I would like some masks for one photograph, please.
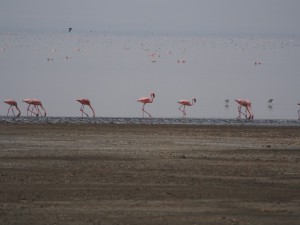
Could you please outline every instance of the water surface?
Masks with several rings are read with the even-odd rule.
[[[66,117],[81,116],[79,103],[74,100],[80,97],[89,98],[95,110],[98,117],[142,117],[141,104],[136,102],[139,97],[150,96],[150,92],[155,92],[156,97],[153,103],[146,106],[146,110],[151,113],[153,117],[181,118],[181,113],[178,109],[177,101],[181,99],[190,99],[195,96],[197,100],[195,105],[187,108],[187,115],[191,118],[235,118],[237,114],[237,105],[233,100],[237,98],[246,98],[252,101],[253,109],[256,119],[297,119],[300,99],[300,66],[299,62],[300,54],[300,37],[250,37],[204,36],[124,36],[98,33],[0,33],[0,40],[0,100],[12,98],[18,101],[22,115],[26,115],[27,105],[21,101],[25,98],[36,98],[41,99],[49,116]],[[0,115],[6,115],[8,106],[1,102],[0,107]],[[275,99],[271,106],[266,102],[271,98]],[[231,99],[227,107],[224,103],[224,99]]]

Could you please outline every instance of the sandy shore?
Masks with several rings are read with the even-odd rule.
[[[0,224],[157,224],[249,224],[264,225],[299,224],[300,218],[300,127],[213,126],[179,125],[100,125],[0,124]]]

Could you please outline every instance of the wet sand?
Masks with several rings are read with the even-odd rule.
[[[15,124],[1,123],[0,131],[0,224],[166,224],[249,224],[264,225],[299,224],[300,218],[300,127],[219,126],[175,125],[129,125],[105,124],[101,125],[75,124]]]

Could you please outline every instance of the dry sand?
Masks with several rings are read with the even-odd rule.
[[[249,224],[263,225],[300,224],[300,127],[217,126],[177,125],[87,125],[15,124],[1,123],[0,131],[0,224],[118,224],[214,224]]]

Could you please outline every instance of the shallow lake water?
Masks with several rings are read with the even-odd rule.
[[[145,109],[155,118],[181,118],[182,114],[178,109],[178,100],[196,98],[197,102],[192,106],[186,108],[187,118],[214,118],[233,119],[238,116],[236,98],[243,98],[251,100],[255,119],[298,119],[298,114],[300,98],[300,37],[246,37],[212,36],[136,36],[88,33],[69,33],[0,33],[0,100],[0,115],[5,116],[9,107],[2,101],[11,98],[16,100],[24,116],[26,112],[27,105],[21,101],[25,98],[37,98],[41,100],[49,116],[60,117],[81,117],[80,104],[75,100],[82,97],[90,99],[98,117],[142,117],[142,104],[137,102],[138,97],[149,96],[151,92],[155,92],[156,96],[152,104],[147,104]],[[225,98],[230,100],[228,106],[224,103]],[[274,99],[272,104],[267,103],[270,98]],[[91,113],[87,107],[86,112]]]

